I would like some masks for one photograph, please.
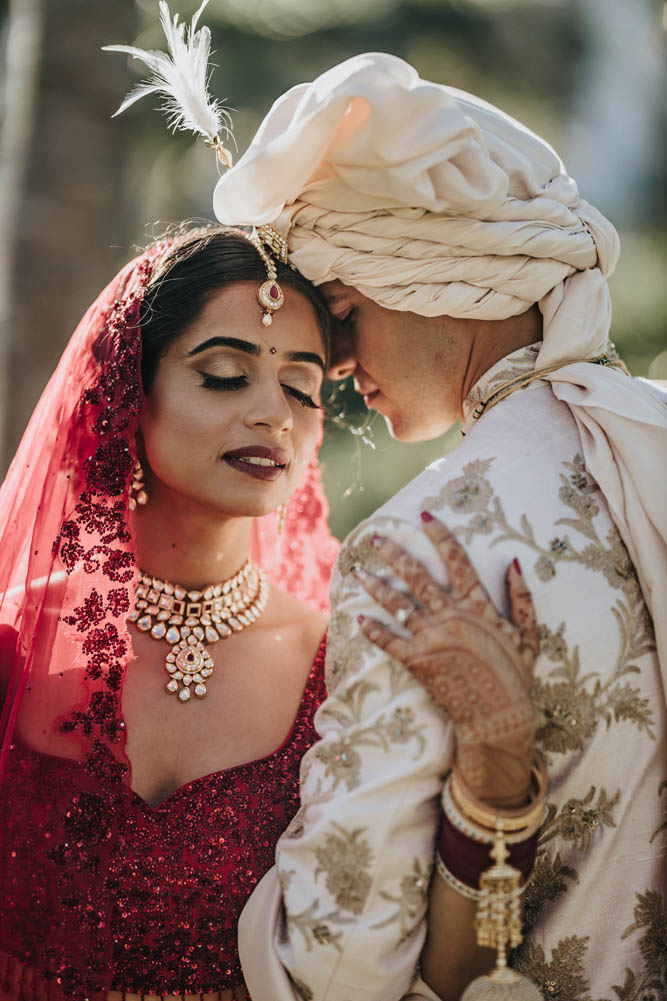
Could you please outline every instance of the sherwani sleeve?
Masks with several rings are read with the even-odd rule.
[[[451,726],[405,669],[365,639],[358,626],[358,614],[389,619],[365,592],[352,571],[356,564],[389,576],[369,541],[375,530],[387,533],[425,563],[437,579],[444,576],[435,551],[417,523],[380,514],[356,529],[341,551],[332,586],[332,610],[327,659],[327,698],[316,714],[316,726],[321,738],[304,756],[301,772],[301,808],[277,845],[276,866],[262,881],[243,912],[239,932],[241,958],[252,1001],[398,1001],[405,996],[420,1001],[437,997],[417,978],[416,969],[425,934],[425,917],[442,775],[450,763],[453,745]]]

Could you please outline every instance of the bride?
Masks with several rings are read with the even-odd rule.
[[[316,736],[312,716],[324,696],[323,660],[327,585],[337,545],[329,533],[315,459],[321,432],[320,395],[328,349],[328,317],[314,289],[292,269],[274,259],[259,237],[217,228],[190,231],[156,245],[126,267],[91,307],[76,331],[31,421],[2,491],[0,670],[4,696],[0,940],[6,997],[100,997],[108,994],[245,996],[236,943],[237,918],[253,887],[272,864],[275,842],[297,809],[299,761]]]

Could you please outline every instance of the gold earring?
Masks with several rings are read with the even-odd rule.
[[[134,511],[138,505],[145,506],[149,500],[149,496],[144,483],[144,474],[143,467],[138,459],[134,468],[130,490],[129,499],[129,510]]]
[[[279,535],[284,531],[286,518],[286,504],[283,503],[278,506],[276,510],[277,520],[277,531]]]

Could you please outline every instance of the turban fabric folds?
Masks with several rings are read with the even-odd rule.
[[[618,258],[618,238],[612,226],[591,206],[579,198],[577,187],[550,146],[515,120],[469,94],[421,80],[416,71],[402,60],[382,53],[356,57],[325,73],[313,83],[294,87],[276,102],[240,163],[218,183],[213,204],[220,221],[273,222],[288,236],[292,263],[317,284],[337,277],[385,307],[422,314],[499,319],[522,313],[572,273],[598,267],[607,276]]]

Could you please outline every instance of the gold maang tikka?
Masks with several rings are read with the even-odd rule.
[[[140,631],[149,633],[153,639],[167,643],[172,647],[165,660],[165,669],[170,677],[165,686],[166,693],[177,695],[180,702],[189,702],[193,693],[199,699],[206,697],[208,679],[212,676],[215,665],[207,647],[242,630],[257,620],[266,606],[269,590],[266,574],[252,560],[248,560],[234,577],[199,590],[186,588],[141,572],[135,588],[135,607],[127,617]]]
[[[242,234],[254,247],[265,265],[267,273],[267,279],[258,289],[257,298],[262,310],[262,323],[266,326],[270,326],[273,320],[273,314],[284,305],[284,294],[277,280],[277,270],[274,257],[283,263],[287,263],[287,242],[276,228],[267,223],[250,231],[241,230]]]

